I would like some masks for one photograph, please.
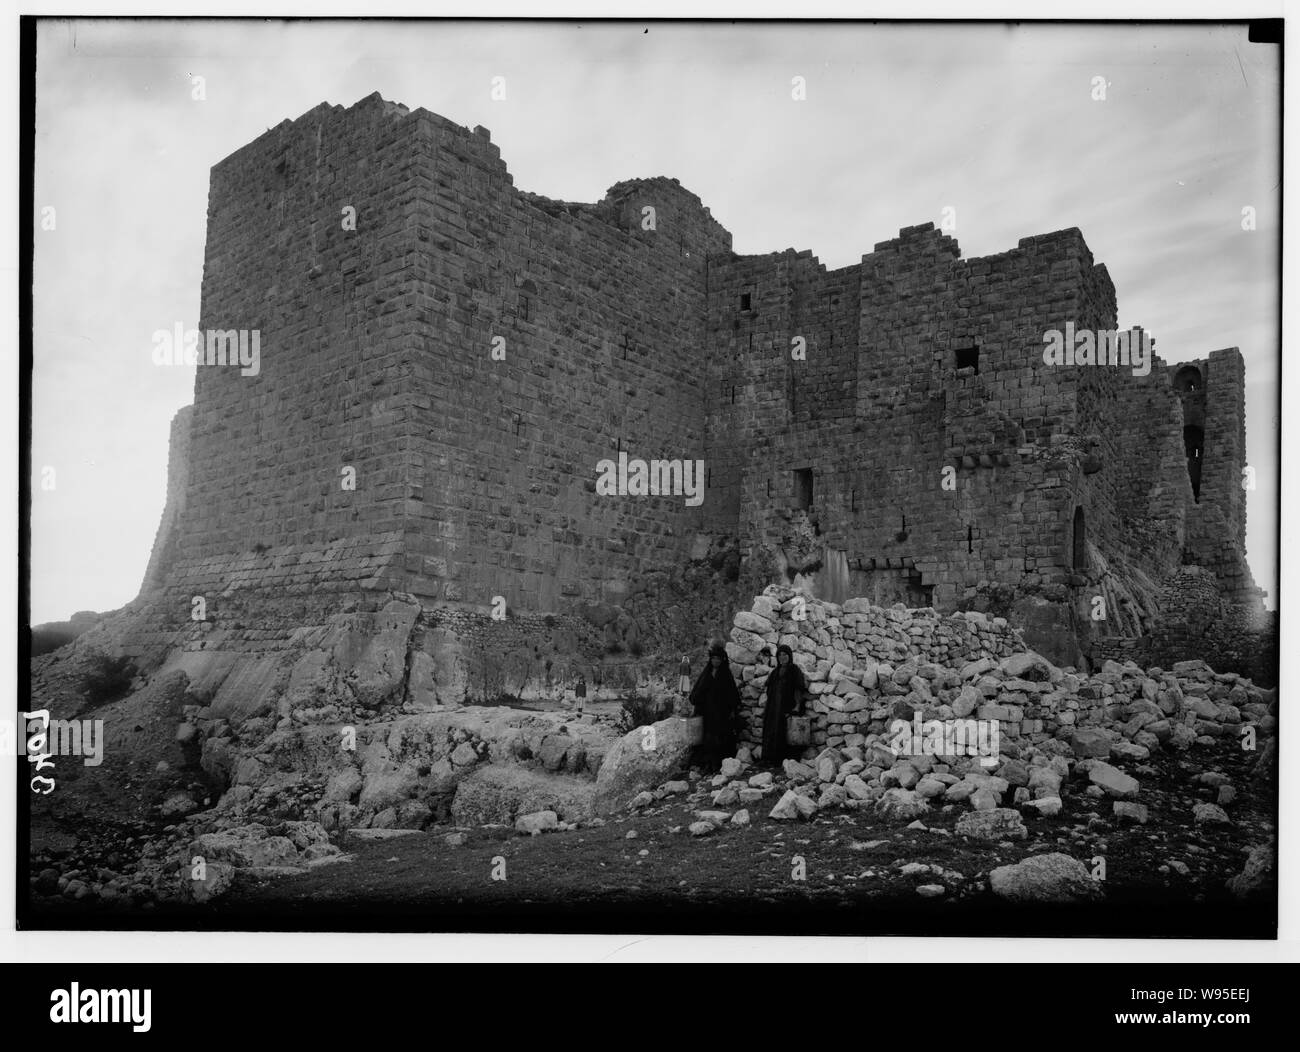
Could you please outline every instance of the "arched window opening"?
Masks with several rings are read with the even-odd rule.
[[[1073,518],[1072,533],[1072,567],[1075,572],[1084,572],[1087,567],[1085,525],[1085,519],[1083,507],[1076,507]]]
[[[1204,385],[1201,372],[1197,367],[1188,365],[1179,369],[1174,378],[1174,388],[1181,393],[1190,393],[1202,390]]]

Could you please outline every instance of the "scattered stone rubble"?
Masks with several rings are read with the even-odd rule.
[[[1152,754],[1214,745],[1250,729],[1257,741],[1256,781],[1276,779],[1277,693],[1191,660],[1165,670],[1109,661],[1093,675],[1056,667],[1027,649],[1002,619],[873,606],[862,599],[833,605],[772,586],[736,617],[728,648],[745,704],[746,741],[713,777],[694,783],[682,777],[690,753],[683,719],[676,716],[622,735],[594,716],[492,709],[410,714],[355,728],[355,750],[340,748],[338,725],[310,723],[236,725],[187,709],[177,737],[200,741],[200,764],[211,778],[229,783],[213,808],[176,793],[162,804],[169,824],[159,838],[137,845],[137,868],[60,871],[50,854],[32,882],[39,893],[140,901],[186,895],[204,902],[226,889],[238,870],[267,875],[332,862],[342,856],[330,839],[349,829],[385,830],[505,825],[524,835],[552,835],[675,799],[701,800],[685,830],[693,840],[759,820],[798,824],[823,814],[858,813],[865,825],[921,828],[936,813],[957,813],[954,835],[989,845],[1022,842],[1045,820],[1107,814],[1115,824],[1160,822],[1160,808],[1144,796],[1142,777]],[[760,770],[762,689],[779,643],[788,643],[810,681],[814,744],[776,771]],[[1011,900],[1077,901],[1093,897],[1077,861],[1056,853],[993,870],[990,890]],[[896,755],[891,746],[891,723],[920,721],[997,720],[998,755]],[[1222,772],[1206,771],[1187,788],[1215,796],[1191,809],[1196,825],[1230,825],[1238,790]],[[1261,844],[1229,887],[1242,898],[1262,894],[1273,874],[1272,850]],[[196,855],[204,860],[209,878],[197,887],[187,868]],[[941,898],[933,878],[916,893]]]
[[[727,652],[739,671],[752,743],[761,740],[762,691],[779,643],[788,643],[808,677],[815,719],[814,742],[799,760],[785,760],[781,774],[749,772],[762,747],[747,743],[711,781],[713,806],[761,807],[773,821],[796,822],[829,810],[868,811],[872,821],[905,824],[922,819],[933,809],[959,807],[956,834],[992,843],[1027,838],[1027,822],[1107,808],[1115,819],[1147,824],[1150,818],[1139,778],[1127,772],[1161,750],[1185,751],[1254,728],[1258,743],[1257,778],[1274,778],[1277,691],[1261,689],[1235,674],[1216,674],[1201,661],[1181,662],[1169,670],[1109,662],[1092,676],[1061,668],[1016,645],[1016,634],[1003,621],[976,614],[938,618],[931,610],[881,609],[856,599],[837,607],[772,586],[736,619]],[[894,755],[889,725],[917,714],[925,721],[971,718],[999,721],[1000,754],[992,767],[971,756]],[[1068,867],[1053,855],[1002,870],[992,890],[1014,900],[1072,901],[1094,897],[1078,890],[1080,862]],[[1193,805],[1196,823],[1227,824],[1235,792],[1223,774],[1206,772],[1194,784],[1219,788],[1220,802]],[[1255,888],[1271,866],[1271,854],[1258,848],[1236,886]],[[631,806],[648,806],[656,797],[642,792]],[[709,820],[716,829],[729,819],[720,810]]]

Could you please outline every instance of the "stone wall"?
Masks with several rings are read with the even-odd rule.
[[[1190,565],[1181,568],[1171,580],[1162,598],[1161,613],[1151,632],[1148,657],[1151,662],[1167,667],[1177,662],[1201,658],[1217,671],[1238,673],[1267,688],[1277,684],[1277,636],[1276,615],[1265,611],[1257,599],[1250,603],[1236,602],[1222,595],[1221,581],[1209,567]]]
[[[864,780],[873,781],[899,760],[885,744],[901,721],[996,720],[1003,756],[1020,756],[1026,748],[1053,748],[1052,738],[1079,748],[1077,733],[1091,728],[1101,753],[1143,759],[1165,744],[1183,750],[1201,735],[1215,738],[1235,733],[1246,705],[1258,719],[1277,692],[1243,680],[1235,670],[1218,673],[1198,657],[1179,662],[1170,653],[1166,664],[1146,670],[1135,659],[1143,656],[1139,645],[1117,660],[1105,659],[1093,674],[1058,668],[1025,647],[1021,635],[1002,619],[973,614],[939,615],[931,609],[879,608],[860,598],[832,605],[774,585],[737,616],[727,648],[741,691],[747,743],[761,745],[764,689],[779,643],[789,644],[810,682],[813,742],[802,751],[804,760],[819,763],[825,749],[848,750]]]
[[[765,684],[779,644],[788,644],[810,684],[814,747],[860,743],[864,735],[882,733],[896,714],[894,701],[905,700],[911,706],[940,703],[940,693],[958,683],[953,672],[984,659],[990,669],[1009,655],[1026,651],[1022,637],[1004,618],[988,618],[978,613],[943,616],[932,609],[880,608],[863,598],[850,598],[843,606],[805,597],[788,588],[770,586],[747,611],[737,613],[726,649],[741,690],[747,741],[761,743]],[[1015,719],[1017,734],[1020,720],[1034,717],[1021,710],[1004,714]]]
[[[174,562],[181,535],[178,526],[186,504],[189,477],[190,433],[194,412],[193,404],[179,409],[171,421],[169,437],[165,504],[141,587],[142,594],[164,587],[166,570]]]
[[[1239,475],[1244,446],[1241,355],[1218,351],[1199,367],[1210,390],[1192,406],[1163,362],[1142,378],[1125,368],[1047,366],[1041,353],[1048,330],[1115,328],[1115,287],[1075,229],[1022,239],[1010,252],[963,261],[956,241],[928,224],[906,228],[851,266],[828,272],[808,251],[742,257],[699,199],[668,177],[619,182],[596,204],[556,201],[517,189],[488,132],[371,96],[348,108],[324,104],[269,131],[212,168],[201,327],[260,333],[260,371],[200,365],[190,425],[174,432],[176,474],[145,583],[148,605],[130,609],[124,647],[143,658],[199,632],[189,623],[195,595],[246,627],[216,629],[215,644],[244,654],[289,644],[259,611],[298,601],[307,624],[322,624],[344,604],[368,608],[399,592],[424,605],[484,615],[499,596],[513,614],[580,616],[579,608],[616,608],[619,645],[685,650],[766,583],[793,583],[831,602],[858,596],[945,611],[1001,607],[1058,664],[1082,664],[1093,642],[1144,637],[1152,629],[1165,584],[1187,553],[1215,571],[1225,595],[1250,598]],[[620,458],[704,461],[704,497],[597,493],[597,463]],[[1192,408],[1205,418],[1200,502],[1193,498],[1181,431]],[[697,570],[721,552],[729,562],[725,580]]]

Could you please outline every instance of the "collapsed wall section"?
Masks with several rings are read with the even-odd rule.
[[[903,710],[910,719],[913,706],[940,705],[937,695],[960,668],[964,678],[997,667],[1005,658],[1026,652],[1022,636],[1002,618],[989,618],[980,613],[940,615],[933,610],[883,609],[862,598],[850,598],[842,605],[799,597],[791,589],[773,585],[753,601],[751,610],[737,613],[726,649],[740,688],[746,740],[762,742],[766,680],[775,665],[777,646],[788,644],[808,683],[813,747],[861,744],[865,736],[884,733],[889,722]],[[1035,715],[1022,709],[994,714],[1007,722],[1006,733],[1042,733]],[[974,704],[958,713],[969,716]],[[906,703],[906,710],[895,708],[898,701]]]

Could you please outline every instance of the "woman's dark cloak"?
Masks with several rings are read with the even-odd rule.
[[[737,748],[737,726],[741,698],[727,659],[723,655],[721,667],[715,670],[710,659],[688,696],[696,715],[702,716],[704,738],[698,749],[714,763],[734,754]]]
[[[786,736],[786,716],[804,709],[808,686],[804,673],[792,659],[789,664],[782,666],[778,664],[769,674],[766,684],[766,700],[764,708],[762,749],[762,760],[766,763],[779,763],[802,750],[789,746]]]

